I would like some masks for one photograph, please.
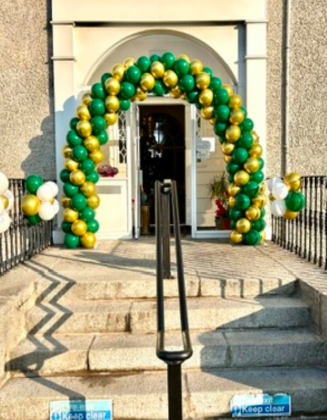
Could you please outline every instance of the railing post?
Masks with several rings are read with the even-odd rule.
[[[164,184],[162,188],[161,201],[162,199],[162,233],[163,255],[163,271],[164,279],[172,279],[171,272],[171,267],[170,244],[170,205],[171,185]]]
[[[168,420],[183,420],[182,405],[182,381],[181,368],[181,364],[168,364],[168,395],[169,413]]]

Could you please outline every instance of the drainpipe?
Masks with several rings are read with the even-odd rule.
[[[289,68],[290,58],[289,54],[290,50],[290,44],[291,22],[291,0],[286,0],[285,11],[286,14],[285,19],[285,33],[284,56],[284,76],[283,99],[284,107],[282,115],[283,121],[282,148],[282,158],[281,165],[282,175],[286,175],[288,171],[289,151],[289,75],[290,73]]]

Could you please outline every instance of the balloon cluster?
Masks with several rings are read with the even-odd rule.
[[[0,172],[0,234],[8,230],[12,222],[12,221],[8,213],[12,208],[14,203],[14,198],[12,193],[9,189],[9,180],[3,172]]]
[[[28,176],[25,182],[25,186],[28,193],[27,195],[23,196],[21,203],[21,208],[23,213],[26,217],[30,225],[35,225],[43,221],[51,221],[59,211],[59,203],[55,198],[58,193],[58,188],[57,184],[51,181],[45,182],[43,180],[40,176],[34,174],[29,176]]]
[[[268,188],[270,192],[269,198],[270,202],[271,212],[275,217],[282,217],[287,220],[294,220],[302,209],[303,210],[305,206],[305,198],[299,190],[301,187],[301,174],[293,172],[285,176],[283,180],[277,177],[271,178],[268,182]]]

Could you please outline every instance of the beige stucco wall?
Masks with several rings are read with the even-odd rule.
[[[51,52],[49,52],[51,28],[49,28],[50,12],[50,0],[13,0],[0,2],[0,117],[1,125],[0,148],[0,171],[4,171],[9,177],[22,177],[33,172],[48,178],[55,178],[54,133],[52,112],[52,91],[50,78],[51,60]]]

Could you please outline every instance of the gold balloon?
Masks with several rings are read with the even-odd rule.
[[[21,203],[21,208],[24,215],[29,216],[33,216],[37,214],[39,210],[41,203],[39,199],[34,195],[29,194],[23,197]]]
[[[251,206],[246,210],[245,214],[247,218],[248,219],[253,222],[254,221],[259,220],[261,216],[261,212],[259,208],[255,206]]]
[[[284,182],[288,187],[290,191],[294,192],[299,190],[301,186],[301,175],[298,173],[294,172],[286,175],[283,180]]]
[[[165,68],[163,64],[164,63],[158,62],[160,61],[156,61],[152,63],[150,69],[151,73],[156,79],[161,78],[162,78],[165,72]]]
[[[136,99],[141,100],[139,101],[144,101],[147,97],[147,92],[143,91],[140,87],[137,87],[136,95]]]
[[[63,147],[62,152],[63,156],[66,158],[71,158],[72,156],[72,148],[69,146],[67,145]]]
[[[230,125],[226,130],[225,135],[226,138],[229,142],[233,143],[237,141],[241,136],[241,129],[236,125]]]
[[[242,99],[240,95],[235,94],[231,94],[229,99],[228,104],[229,107],[235,110],[237,110],[241,107],[242,103]]]
[[[265,231],[261,231],[260,233],[261,241],[259,242],[264,242],[266,239],[266,232]]]
[[[90,136],[92,132],[92,127],[89,121],[86,121],[82,120],[77,123],[76,128],[77,131],[80,136],[85,138]]]
[[[123,80],[125,69],[124,65],[120,64],[116,64],[113,68],[112,70],[112,74],[114,78],[118,80],[119,82]]]
[[[83,142],[84,147],[90,152],[94,151],[95,150],[99,149],[100,145],[99,140],[94,136],[89,136],[91,137],[87,137]]]
[[[224,155],[224,161],[227,163],[231,162],[233,159],[233,157],[228,155]]]
[[[287,209],[285,214],[284,214],[283,218],[287,220],[293,220],[298,216],[299,212],[293,212]]]
[[[61,198],[61,203],[64,209],[65,208],[71,207],[71,198],[64,195],[62,195]]]
[[[74,160],[69,158],[70,159],[66,159],[64,164],[65,168],[66,169],[71,172],[77,170],[79,165],[79,163],[75,161]]]
[[[118,95],[118,94],[120,91],[120,83],[116,78],[112,77],[110,78],[108,78],[105,82],[105,87],[109,95]]]
[[[79,215],[78,211],[76,211],[71,208],[68,208],[67,206],[63,212],[63,220],[67,222],[72,223],[77,220]]]
[[[258,171],[260,167],[260,162],[257,158],[251,157],[249,158],[248,158],[244,164],[244,166],[245,170],[249,173],[254,173]]]
[[[209,74],[205,72],[200,72],[202,73],[197,74],[195,79],[196,85],[198,89],[206,89],[209,87],[211,80],[210,76]]]
[[[87,105],[87,106],[91,103],[93,99],[91,95],[91,92],[88,92],[83,95],[82,100],[83,104]]]
[[[206,107],[210,106],[213,100],[213,91],[210,89],[203,89],[199,94],[198,99],[201,104],[205,107]]]
[[[271,202],[275,201],[275,198],[271,192],[268,197]]]
[[[235,197],[231,196],[229,197],[228,198],[228,204],[230,208],[233,208],[235,205],[236,201]]]
[[[233,183],[232,183],[230,184],[229,184],[228,188],[228,192],[230,196],[235,196],[241,191],[241,187]]]
[[[210,106],[206,106],[208,107],[204,107],[201,111],[201,114],[203,118],[208,120],[212,118],[213,112],[214,111],[214,107]]]
[[[140,81],[140,85],[143,91],[151,91],[155,85],[155,78],[149,73],[144,73],[141,77]]]
[[[263,184],[260,184],[260,192],[263,193],[267,190],[267,185],[265,183],[261,183]]]
[[[182,59],[186,60],[189,65],[191,61],[189,57],[189,56],[183,53],[179,55],[178,55],[177,59]]]
[[[251,131],[251,133],[253,140],[253,144],[259,143],[259,137],[255,131]]]
[[[124,62],[124,66],[126,69],[130,67],[135,65],[136,62],[134,58],[127,58]]]
[[[87,198],[87,206],[93,209],[96,209],[100,204],[100,199],[98,195],[96,194],[93,195]]]
[[[117,121],[118,117],[117,113],[105,113],[104,116],[104,118],[106,122],[107,126],[109,126],[115,124]]]
[[[170,88],[172,88],[176,86],[178,82],[178,77],[176,73],[172,70],[166,70],[163,76],[163,81],[166,86]]]
[[[196,75],[201,73],[203,69],[203,65],[201,61],[196,59],[197,60],[193,60],[190,64],[190,72],[192,75]]]
[[[80,241],[81,245],[85,248],[93,248],[96,242],[96,237],[94,233],[90,232],[86,232],[85,234],[81,236]]]
[[[235,148],[235,145],[231,143],[226,142],[221,145],[222,149],[222,152],[226,155],[231,155],[233,152]]]
[[[249,173],[243,170],[241,170],[237,172],[236,173],[234,176],[234,183],[239,186],[245,185],[249,182],[250,178],[250,177]]]
[[[214,126],[215,124],[217,119],[215,118],[211,118],[209,121],[210,124]]]
[[[90,181],[86,181],[80,188],[80,192],[86,196],[86,197],[90,197],[94,195],[96,190],[95,184],[94,183]]]
[[[79,219],[74,221],[71,227],[72,233],[78,236],[82,236],[83,235],[87,232],[87,227],[88,229],[86,222],[83,220],[82,220]]]
[[[230,116],[229,121],[233,124],[237,125],[241,124],[244,120],[244,112],[240,109],[232,109],[230,113]]]
[[[120,102],[117,96],[108,95],[105,100],[105,105],[109,113],[114,113],[119,110],[120,104]]]
[[[249,155],[252,157],[257,158],[261,156],[263,151],[261,145],[256,143],[257,144],[253,144],[249,150]]]
[[[9,205],[9,200],[7,196],[5,195],[1,195],[0,198],[2,200],[4,209],[7,209]]]
[[[264,194],[259,193],[256,197],[251,200],[252,204],[257,207],[262,208],[266,205],[267,201],[267,196]]]
[[[236,228],[237,232],[242,233],[246,233],[250,231],[251,227],[251,222],[246,218],[242,218],[238,220],[236,224]]]
[[[181,94],[180,99],[186,100],[187,96],[185,91],[183,94],[182,92],[182,96]]]
[[[232,243],[237,244],[242,242],[243,240],[243,235],[237,231],[235,230],[234,229],[231,233],[230,238]]]
[[[96,150],[90,153],[89,154],[89,158],[96,164],[97,164],[101,163],[104,159],[104,155],[102,151],[100,150]]]
[[[77,108],[77,117],[82,120],[86,120],[87,121],[91,119],[91,115],[90,113],[87,105],[79,105]]]
[[[180,98],[182,94],[183,93],[178,85],[174,86],[176,87],[171,88],[169,92],[170,96],[172,96],[174,98]]]
[[[230,98],[233,94],[233,91],[232,86],[228,84],[224,84],[223,86],[222,84],[222,88],[224,88],[228,93]]]
[[[83,171],[79,170],[76,170],[70,173],[70,179],[71,183],[78,186],[84,184],[84,183],[86,180],[86,176]]]

